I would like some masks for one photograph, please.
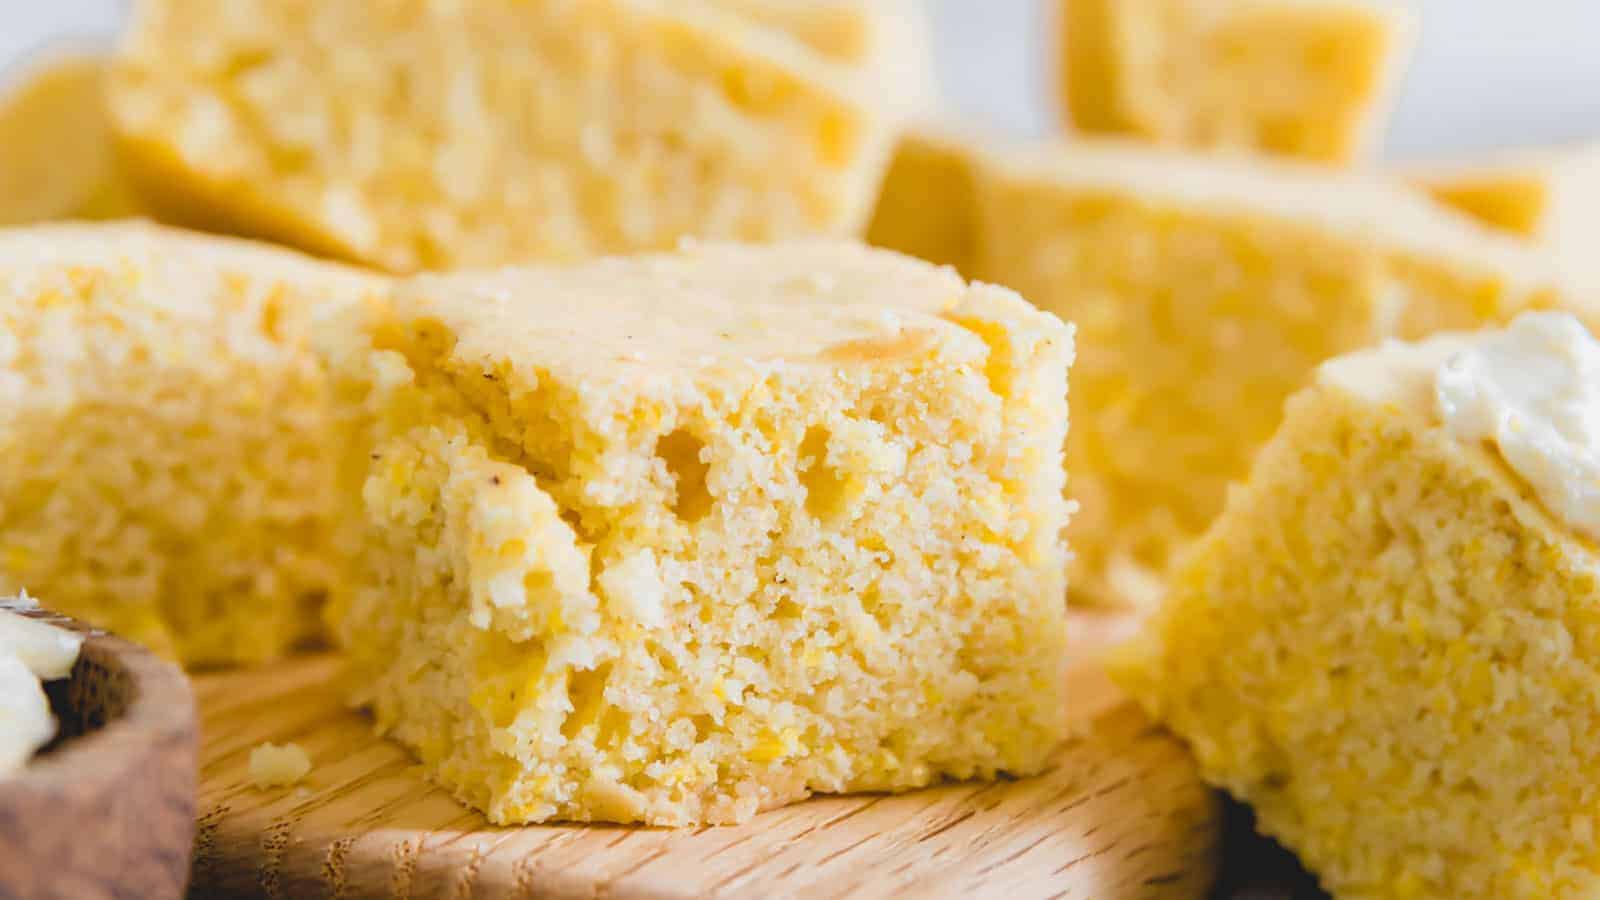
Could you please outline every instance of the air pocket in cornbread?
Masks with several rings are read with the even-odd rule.
[[[55,607],[194,665],[262,661],[322,634],[318,608],[347,588],[360,544],[360,459],[347,460],[362,390],[346,387],[329,367],[346,339],[354,341],[382,281],[275,249],[139,226],[44,226],[0,232],[0,592],[38,591]]]
[[[1289,845],[1338,897],[1591,897],[1600,891],[1600,781],[1600,482],[1600,347],[1572,317],[1546,313],[1523,316],[1506,332],[1438,337],[1416,345],[1393,344],[1333,361],[1290,403],[1286,421],[1227,508],[1179,569],[1145,644],[1124,661],[1123,680],[1154,714],[1192,745],[1206,777],[1254,806],[1261,829]]]
[[[862,227],[888,151],[890,119],[873,103],[858,98],[850,74],[780,33],[699,0],[476,0],[444,4],[413,0],[142,0],[118,55],[110,87],[112,113],[134,174],[174,220],[264,237],[393,271],[434,270],[669,248],[684,236],[766,240],[798,235],[851,235]]]
[[[1070,125],[1083,133],[1124,135],[1175,148],[1256,152],[1330,163],[1348,163],[1368,149],[1409,45],[1410,17],[1394,5],[1353,0],[1056,0],[1061,38],[1059,73],[1062,103]]]
[[[393,324],[383,333],[382,423],[364,496],[380,543],[378,581],[341,615],[343,640],[380,728],[415,749],[433,777],[500,824],[558,819],[679,824],[736,822],[813,792],[914,789],[936,780],[1039,772],[1063,730],[1066,376],[1073,352],[1071,328],[998,287],[969,286],[951,272],[855,245],[803,243],[764,248],[717,246],[582,266],[417,279],[398,288]]]

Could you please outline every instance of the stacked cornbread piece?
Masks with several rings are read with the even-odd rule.
[[[1039,771],[1064,729],[1066,375],[1073,353],[1071,328],[1001,288],[971,287],[949,271],[850,244],[720,246],[573,268],[524,269],[393,282],[261,247],[127,225],[14,231],[0,238],[1,388],[0,524],[7,581],[49,590],[53,602],[200,664],[260,660],[323,634],[324,613],[385,729],[415,748],[437,778],[499,822],[588,819],[676,824],[736,821],[815,791],[910,789],[936,779]]]
[[[132,173],[161,214],[176,221],[273,238],[307,250],[401,272],[670,248],[681,236],[749,240],[855,233],[867,216],[896,121],[917,89],[918,68],[891,51],[898,45],[871,19],[792,9],[780,2],[713,3],[708,0],[488,0],[442,5],[418,0],[211,3],[207,0],[151,0],[141,4],[111,74],[110,106]],[[766,22],[774,19],[793,28],[858,26],[859,67],[835,64]],[[860,68],[903,73],[885,105],[867,101]]]
[[[1110,141],[981,150],[969,139],[933,133],[908,140],[891,171],[869,235],[878,244],[915,253],[943,253],[969,277],[1007,285],[1082,329],[1075,393],[1080,409],[1069,445],[1069,466],[1084,511],[1075,524],[1075,597],[1108,603],[1148,603],[1159,595],[1167,566],[1220,512],[1228,484],[1246,474],[1252,457],[1280,422],[1282,404],[1324,359],[1382,340],[1505,321],[1524,308],[1570,304],[1576,293],[1564,275],[1528,247],[1486,232],[1383,180],[1274,162],[1188,156]],[[953,185],[953,202],[937,222],[923,211],[931,178]]]
[[[1542,313],[1520,319],[1504,332],[1438,337],[1419,344],[1392,344],[1330,362],[1290,405],[1286,424],[1262,453],[1249,479],[1173,579],[1171,595],[1124,677],[1139,697],[1192,745],[1207,776],[1253,804],[1262,827],[1297,851],[1339,897],[1582,897],[1600,891],[1600,849],[1594,841],[1600,791],[1591,775],[1600,764],[1595,695],[1600,689],[1596,477],[1599,472],[1600,345],[1574,318]]]

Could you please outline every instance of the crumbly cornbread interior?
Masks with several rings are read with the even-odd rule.
[[[278,250],[133,226],[43,226],[0,234],[0,590],[36,590],[61,611],[101,625],[194,665],[262,661],[321,634],[316,613],[325,599],[349,588],[360,537],[360,461],[343,459],[356,406],[340,395],[350,388],[326,364],[342,350],[315,344],[358,331],[376,285],[364,276]]]
[[[1588,774],[1600,766],[1594,693],[1600,689],[1600,563],[1593,546],[1554,521],[1488,446],[1464,445],[1441,428],[1432,412],[1431,371],[1447,356],[1449,344],[1359,353],[1292,401],[1283,429],[1264,450],[1250,478],[1180,569],[1144,646],[1122,663],[1121,678],[1153,713],[1191,744],[1207,778],[1254,806],[1260,827],[1296,851],[1330,891],[1341,897],[1579,897],[1600,890],[1600,852],[1594,830],[1600,795]]]
[[[1088,133],[1129,135],[1169,147],[1258,152],[1328,163],[1347,163],[1358,157],[1370,142],[1371,124],[1387,97],[1410,26],[1403,15],[1377,4],[1343,0],[1057,0],[1061,44],[1061,94],[1068,119],[1076,129]]]
[[[398,272],[471,267],[672,247],[683,235],[757,241],[807,234],[849,235],[862,225],[887,151],[887,122],[851,92],[846,75],[789,38],[697,0],[479,0],[442,4],[417,0],[249,0],[220,4],[204,0],[150,0],[141,4],[112,71],[111,106],[132,170],[171,219],[279,241]]]
[[[911,789],[939,778],[1038,772],[1060,736],[1063,722],[1065,385],[1071,330],[1012,295],[903,258],[854,246],[793,244],[774,250],[717,247],[582,267],[414,280],[399,290],[387,347],[379,441],[364,495],[380,541],[378,582],[341,615],[340,635],[381,728],[415,749],[436,778],[501,824],[563,818],[675,824],[734,822],[816,791]]]

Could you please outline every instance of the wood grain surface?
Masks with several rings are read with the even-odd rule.
[[[178,669],[133,644],[46,613],[31,611],[23,613],[88,634],[71,678],[50,685],[50,699],[63,729],[60,737],[16,776],[0,780],[0,898],[91,900],[102,898],[176,898],[184,893],[195,826],[197,729],[195,706],[187,681]]]
[[[1061,750],[1052,771],[1034,779],[949,785],[903,795],[818,798],[761,815],[745,826],[673,830],[593,825],[496,828],[424,780],[402,748],[373,736],[366,716],[344,708],[335,658],[313,657],[258,670],[203,676],[195,682],[203,719],[200,820],[193,880],[197,896],[481,898],[668,898],[706,896],[949,896],[1130,898],[1203,896],[1213,883],[1220,821],[1219,801],[1201,785],[1184,750],[1120,697],[1093,664],[1094,654],[1126,626],[1119,620],[1086,617],[1078,622],[1079,664],[1072,676],[1076,734]],[[251,786],[246,772],[249,750],[266,741],[297,743],[310,753],[315,767],[302,785],[262,791]]]

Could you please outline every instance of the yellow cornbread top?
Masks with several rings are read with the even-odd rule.
[[[732,366],[774,364],[828,368],[847,363],[898,360],[966,347],[975,360],[988,351],[972,332],[949,319],[963,305],[976,304],[1050,334],[1066,330],[1058,318],[1031,307],[1009,290],[981,285],[969,288],[957,274],[847,242],[792,242],[763,253],[739,245],[699,245],[677,254],[603,260],[583,267],[530,267],[485,274],[420,277],[403,283],[395,300],[400,315],[437,317],[456,337],[454,356],[481,361],[497,359],[515,367],[537,360],[541,370],[581,374],[601,382],[648,382],[651,378]]]
[[[138,214],[142,208],[119,167],[103,101],[104,63],[96,54],[75,53],[42,59],[0,82],[0,226],[63,218],[113,218]]]

